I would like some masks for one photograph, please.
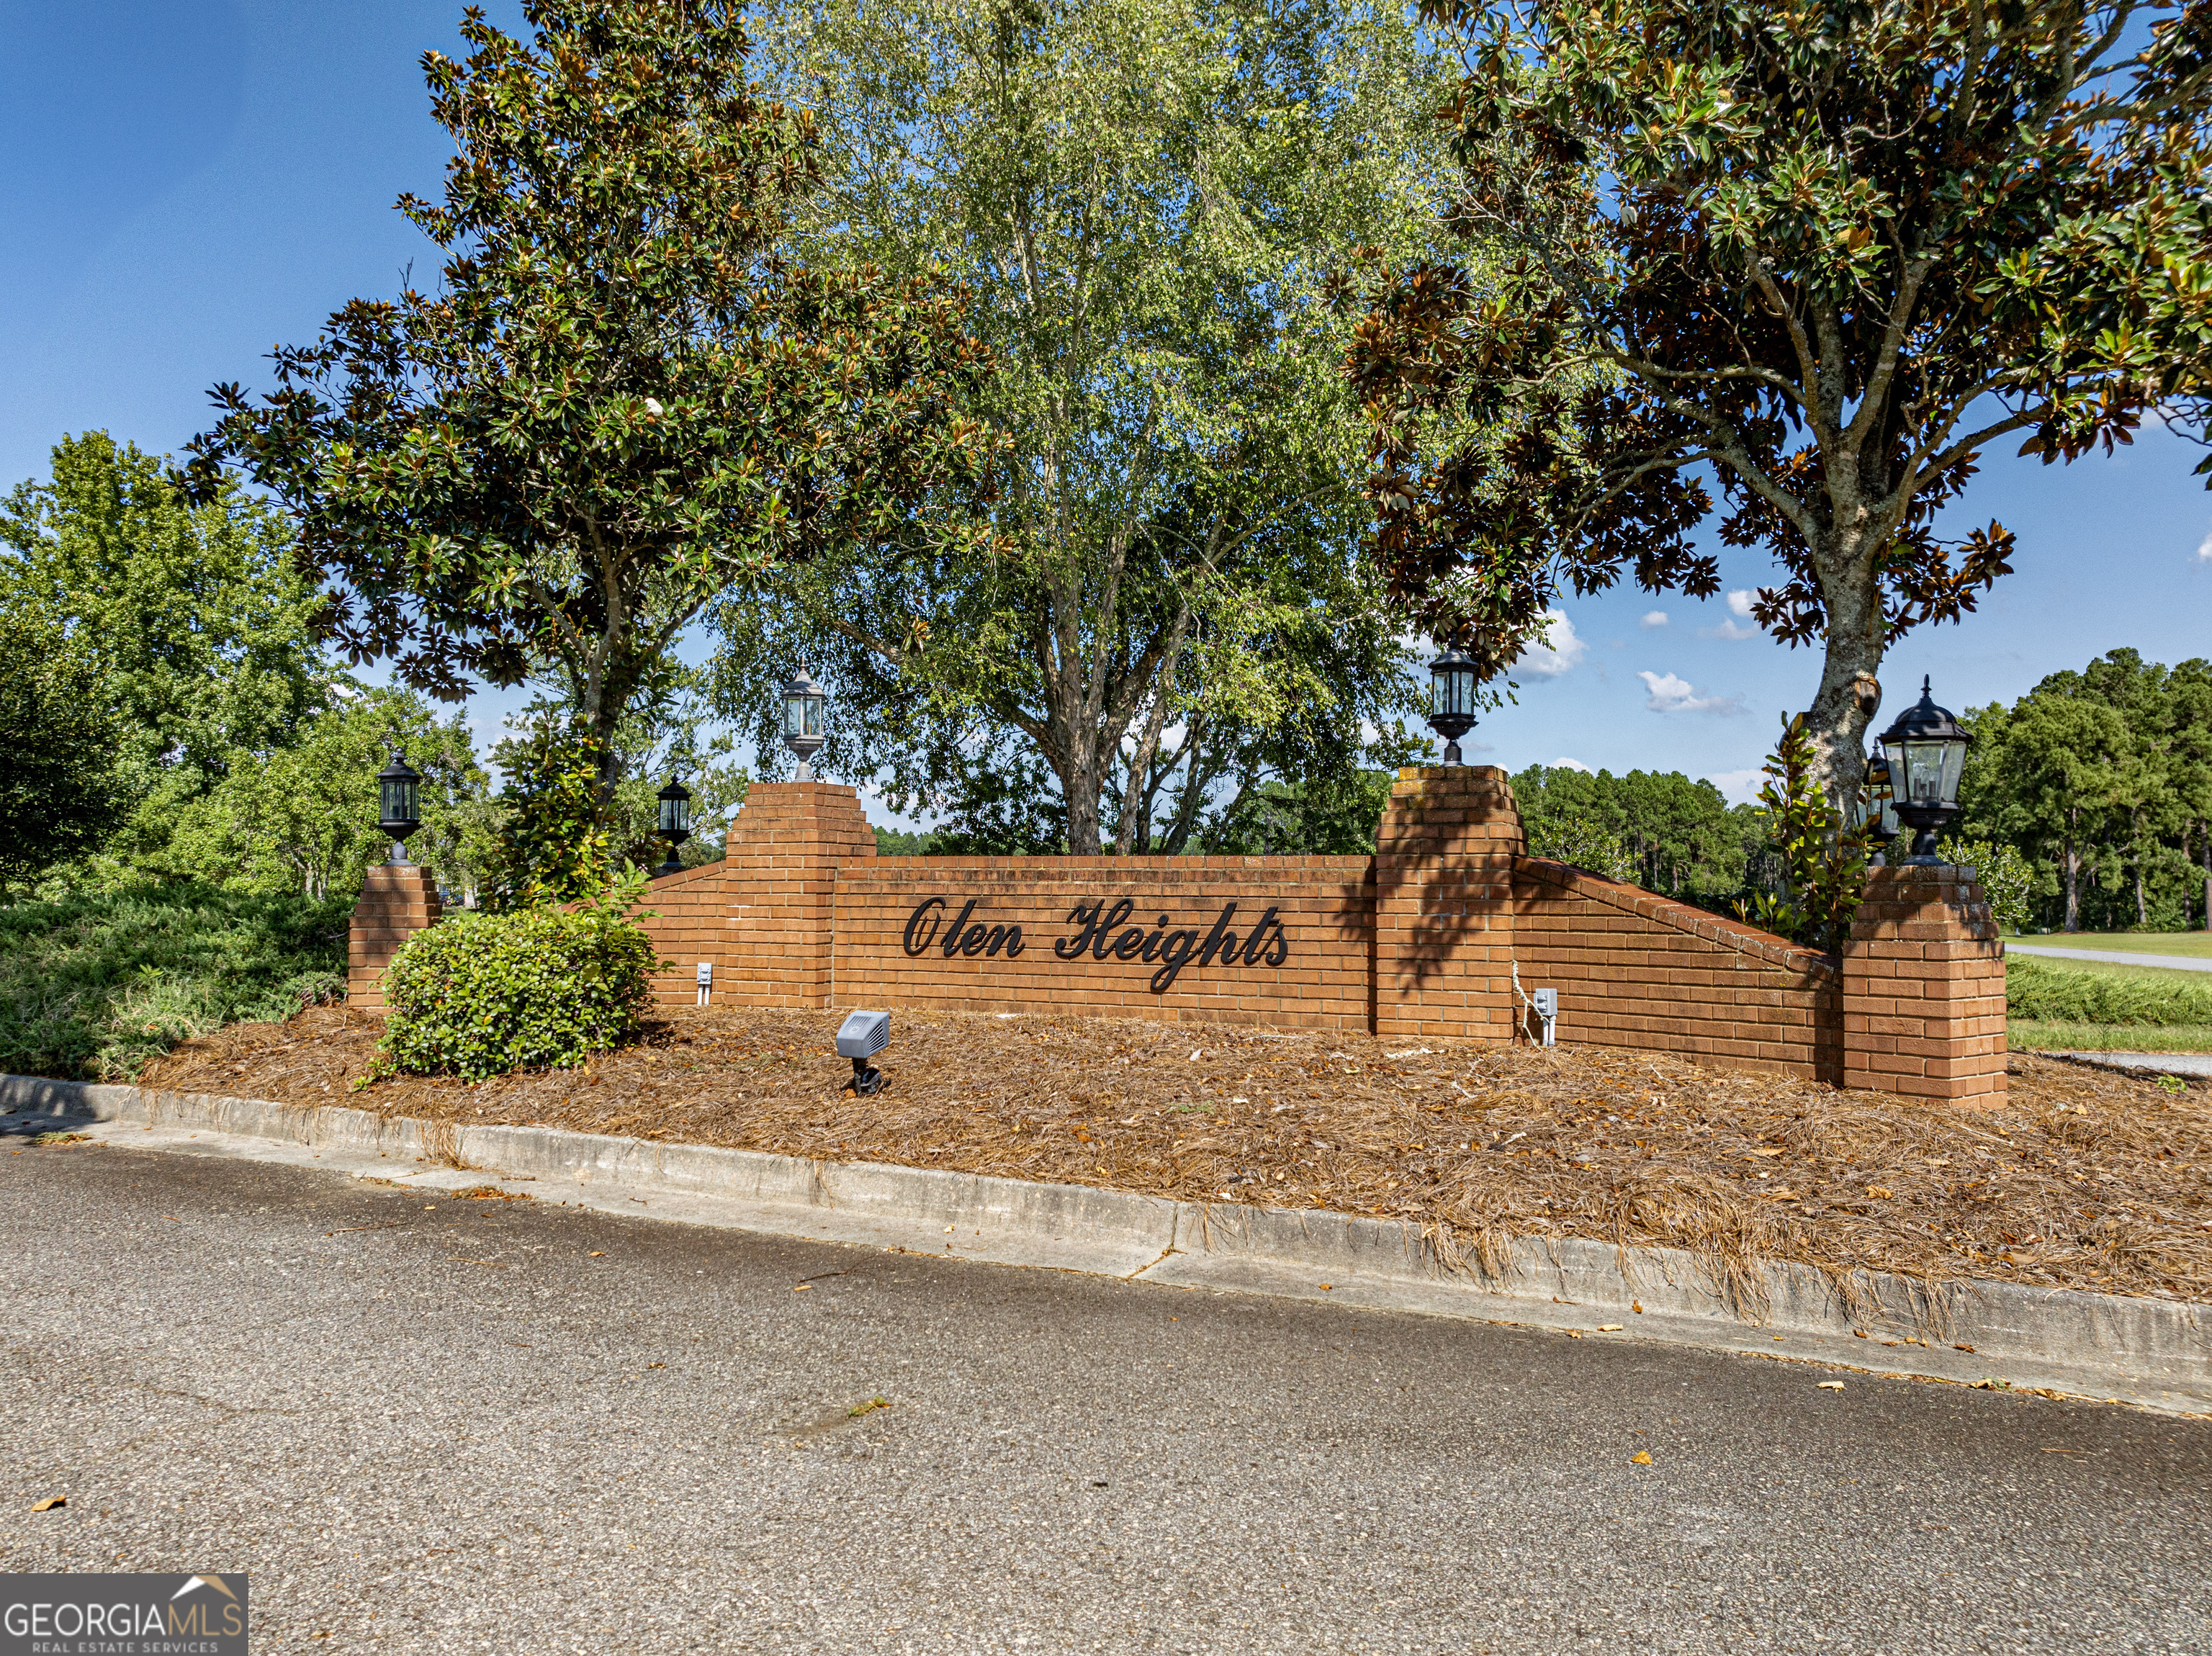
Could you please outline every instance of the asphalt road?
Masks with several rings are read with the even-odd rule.
[[[1716,1354],[1147,1286],[681,1227],[524,1202],[470,1202],[256,1163],[82,1146],[0,1150],[9,1416],[0,1465],[0,1568],[249,1571],[258,1652],[2191,1652],[2212,1650],[2212,1423],[1862,1375]]]

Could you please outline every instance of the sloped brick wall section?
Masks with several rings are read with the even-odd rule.
[[[2002,1096],[2004,1065],[2002,961],[1985,904],[1965,870],[1879,870],[1851,943],[1840,959],[1583,870],[1528,857],[1506,773],[1477,767],[1407,768],[1395,786],[1373,857],[880,858],[854,790],[825,783],[757,785],[731,828],[724,859],[654,882],[648,927],[671,968],[655,984],[662,1004],[695,1002],[699,964],[712,968],[714,1003],[769,1007],[1055,1012],[1374,1032],[1388,1039],[1530,1040],[1528,993],[1541,986],[1559,991],[1560,1043],[1670,1052],[1702,1062],[1975,1104]],[[434,903],[380,889],[356,915],[356,1004],[374,1004],[381,967],[404,927],[435,920]]]

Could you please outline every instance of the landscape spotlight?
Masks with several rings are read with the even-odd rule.
[[[794,780],[813,780],[810,759],[823,744],[823,708],[826,695],[802,668],[784,690],[783,742],[799,761]]]
[[[394,749],[390,763],[379,773],[380,827],[392,841],[389,865],[409,865],[404,842],[420,828],[417,792],[420,775],[408,765],[401,751]]]
[[[1880,740],[1890,762],[1894,815],[1917,833],[1906,865],[1941,865],[1944,859],[1936,854],[1937,838],[1959,815],[1958,793],[1966,749],[1972,738],[1948,712],[1933,703],[1929,678],[1924,677],[1921,701],[1901,714]]]
[[[1455,644],[1448,644],[1441,654],[1431,664],[1432,701],[1429,724],[1445,741],[1443,763],[1458,766],[1464,761],[1456,741],[1475,725],[1475,704],[1478,672],[1477,664]]]
[[[859,1097],[873,1095],[882,1085],[881,1073],[867,1061],[888,1044],[889,1013],[882,1011],[855,1010],[843,1022],[836,1037],[838,1054],[851,1058],[854,1074],[847,1083]]]
[[[655,877],[680,871],[678,847],[691,836],[691,794],[679,782],[672,779],[659,793],[657,833],[669,843],[667,860],[654,871]]]

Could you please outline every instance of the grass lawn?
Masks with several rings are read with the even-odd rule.
[[[1716,1279],[1755,1292],[1749,1261],[1787,1259],[1826,1270],[1846,1294],[1853,1269],[1887,1270],[1930,1280],[1980,1277],[2212,1300],[2212,1088],[2170,1087],[2024,1053],[2013,1058],[2009,1097],[1996,1109],[1977,1109],[1699,1065],[1662,1054],[1585,1047],[1498,1047],[1351,1034],[1040,1016],[896,1013],[883,1093],[863,1100],[841,1089],[851,1070],[833,1051],[837,1013],[677,1008],[649,1026],[641,1042],[569,1071],[519,1072],[474,1086],[441,1077],[393,1077],[351,1092],[373,1060],[378,1025],[362,1014],[319,1007],[283,1023],[236,1024],[155,1060],[142,1078],[154,1085],[470,1124],[513,1123],[1127,1190],[1194,1202],[1348,1212],[1417,1222],[1443,1254],[1479,1271],[1516,1247],[1560,1234],[1691,1249]]]
[[[2042,971],[2079,974],[2170,986],[2184,992],[2193,990],[2201,994],[2212,995],[2212,974],[2175,968],[2135,965],[2114,961],[2092,961],[2029,955],[2012,956],[2014,969],[2025,963]]]
[[[2098,1024],[2013,1018],[2008,1021],[2008,1044],[2014,1051],[2081,1051],[2172,1053],[2212,1052],[2212,1024],[2154,1026]]]
[[[2016,943],[2033,946],[2071,948],[2120,953],[2160,954],[2212,960],[2212,934],[2201,931],[2172,933],[2062,933],[2005,937],[2007,944]]]

